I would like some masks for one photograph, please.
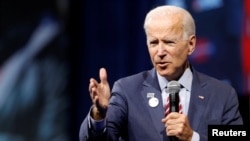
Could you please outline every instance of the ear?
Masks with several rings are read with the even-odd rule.
[[[190,55],[194,52],[196,45],[196,36],[195,35],[191,35],[189,38],[188,47],[189,45],[188,50],[188,55]]]

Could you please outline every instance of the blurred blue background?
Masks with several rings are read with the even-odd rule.
[[[89,111],[91,104],[88,89],[89,80],[92,76],[98,80],[100,67],[105,67],[108,72],[108,78],[111,87],[116,79],[152,68],[146,45],[146,40],[143,28],[144,19],[147,12],[158,5],[168,4],[181,6],[189,11],[193,16],[197,27],[197,49],[190,58],[190,62],[200,71],[222,80],[232,85],[238,92],[240,103],[240,109],[245,123],[249,125],[250,71],[248,59],[250,36],[249,28],[250,14],[247,0],[128,0],[124,1],[108,0],[104,1],[86,0],[82,1],[74,0],[39,0],[35,1],[1,0],[0,7],[0,96],[6,98],[5,102],[0,103],[0,111],[5,114],[0,120],[0,141],[30,139],[31,134],[34,140],[42,136],[47,140],[78,140],[78,133],[81,123]],[[30,124],[26,131],[20,132],[26,124]],[[5,122],[12,116],[11,123]],[[54,131],[48,130],[51,126]]]

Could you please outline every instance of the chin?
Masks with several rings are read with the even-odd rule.
[[[165,68],[157,68],[158,73],[162,76],[166,77],[170,76],[174,74],[173,71],[168,68],[169,69]]]
[[[157,70],[160,75],[166,77],[164,76],[168,76],[170,74],[166,71],[168,70],[158,70],[160,69]]]

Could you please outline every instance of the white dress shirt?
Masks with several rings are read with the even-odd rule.
[[[190,101],[191,88],[192,84],[193,76],[190,68],[187,68],[183,74],[178,81],[181,85],[181,89],[179,93],[180,101],[182,105],[182,108],[183,114],[187,115],[188,114],[188,110]],[[162,90],[162,94],[163,106],[164,108],[166,106],[167,98],[169,95],[170,94],[166,92],[166,88],[168,83],[168,80],[164,77],[162,76],[157,72],[158,81],[161,89]],[[193,133],[192,140],[190,141],[199,141],[200,137],[198,133],[194,131]]]
[[[184,73],[180,78],[178,81],[181,85],[181,89],[179,93],[180,101],[182,105],[183,114],[187,115],[189,106],[190,96],[191,89],[192,77],[193,79],[192,73],[189,67],[188,69],[186,69]],[[169,97],[169,93],[166,92],[166,87],[168,83],[168,80],[164,77],[160,75],[157,72],[157,75],[160,87],[162,91],[163,108],[164,107],[165,107],[167,100],[168,95]]]

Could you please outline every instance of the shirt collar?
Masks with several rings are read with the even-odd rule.
[[[189,91],[191,91],[191,85],[193,77],[192,72],[190,68],[187,68],[183,74],[178,81],[181,85]],[[158,80],[161,90],[162,90],[167,86],[168,82],[168,81],[165,77],[161,76],[157,71],[157,76]]]

